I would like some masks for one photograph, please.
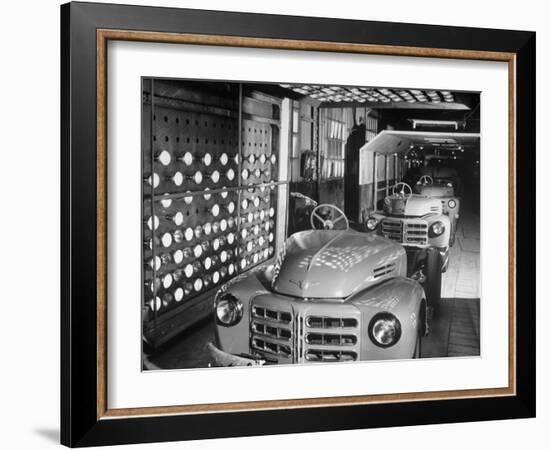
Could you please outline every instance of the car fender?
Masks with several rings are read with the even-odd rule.
[[[361,360],[380,359],[403,359],[410,358],[414,353],[419,327],[423,330],[425,325],[425,296],[423,288],[418,282],[404,277],[396,277],[353,296],[348,301],[361,311]],[[401,325],[401,338],[393,347],[383,348],[376,345],[372,340],[369,333],[369,325],[375,316],[383,312],[388,312],[396,316]]]

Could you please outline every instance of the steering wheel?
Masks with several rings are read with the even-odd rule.
[[[334,228],[335,224],[343,220],[345,221],[345,231],[349,230],[349,222],[344,212],[339,208],[333,205],[329,204],[322,204],[315,207],[312,212],[310,216],[310,221],[312,228],[316,230],[321,228],[316,228],[314,218],[321,222],[323,230],[331,230]],[[320,210],[326,210],[330,211],[330,218],[324,218],[319,215]]]
[[[405,196],[410,197],[413,193],[412,188],[407,183],[403,182],[398,182],[400,183],[395,184],[392,189],[392,195],[399,196],[404,198]],[[407,195],[407,191],[408,189],[408,193]]]
[[[434,182],[432,177],[428,175],[423,175],[419,180],[419,184],[426,186],[427,185],[432,185]]]

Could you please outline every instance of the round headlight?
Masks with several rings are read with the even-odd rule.
[[[430,237],[439,236],[443,234],[445,230],[445,226],[444,226],[443,222],[437,221],[432,224],[430,228]]]
[[[366,223],[367,229],[371,231],[375,230],[378,224],[378,221],[374,218],[369,218]]]
[[[457,205],[455,200],[453,199],[452,199],[448,201],[448,206],[451,208],[455,208],[456,206]]]
[[[395,345],[399,340],[401,336],[401,325],[397,317],[390,313],[384,312],[385,313],[380,313],[374,316],[369,325],[369,335],[373,343],[377,346],[385,348]]]
[[[236,297],[229,293],[224,293],[219,296],[216,301],[216,317],[219,324],[227,327],[236,325],[241,320],[243,313],[243,305]]]

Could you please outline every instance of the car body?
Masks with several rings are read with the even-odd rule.
[[[449,216],[451,229],[450,232],[450,246],[454,246],[456,232],[459,218],[460,216],[460,199],[455,193],[454,185],[452,180],[442,178],[434,179],[430,176],[425,175],[420,178],[414,187],[414,192],[422,196],[439,199],[441,202],[443,213]]]
[[[384,237],[349,229],[349,225],[345,230],[329,229],[301,231],[290,236],[276,263],[251,270],[225,284],[217,294],[215,302],[216,344],[209,346],[216,365],[251,365],[260,362],[280,364],[330,362],[411,358],[419,356],[421,337],[428,332],[425,295],[421,284],[406,277],[407,263],[406,252],[402,246]]]
[[[383,211],[372,213],[367,221],[367,228],[405,247],[408,259],[408,276],[418,280],[424,285],[429,306],[435,309],[440,301],[441,289],[441,273],[446,270],[449,262],[449,251],[451,236],[451,221],[448,215],[444,214],[441,199],[415,194],[410,186],[405,183],[398,183],[394,188],[391,195],[385,197]],[[403,185],[407,187],[406,192],[398,189]]]

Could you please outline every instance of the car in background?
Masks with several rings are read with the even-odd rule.
[[[456,233],[458,222],[460,215],[460,198],[456,196],[454,186],[452,180],[440,178],[435,180],[430,175],[422,175],[414,187],[414,193],[431,198],[436,198],[440,200],[442,205],[443,213],[449,216],[451,229],[449,246],[453,246],[455,242]]]
[[[393,186],[391,194],[384,198],[383,211],[377,211],[371,214],[365,224],[367,229],[399,244],[405,248],[407,255],[407,276],[420,282],[424,287],[428,306],[435,315],[440,308],[441,294],[441,283],[442,273],[448,268],[451,231],[451,222],[449,216],[444,213],[440,199],[428,197],[414,193],[412,188],[406,183],[400,182]]]
[[[420,282],[407,277],[407,255],[402,245],[378,235],[350,230],[348,219],[340,209],[332,205],[324,204],[314,207],[310,217],[311,229],[295,233],[289,237],[276,263],[245,272],[224,285],[215,296],[214,313],[216,342],[209,345],[212,361],[218,366],[271,364],[317,363],[416,358],[421,356],[421,338],[429,332],[426,297]]]

